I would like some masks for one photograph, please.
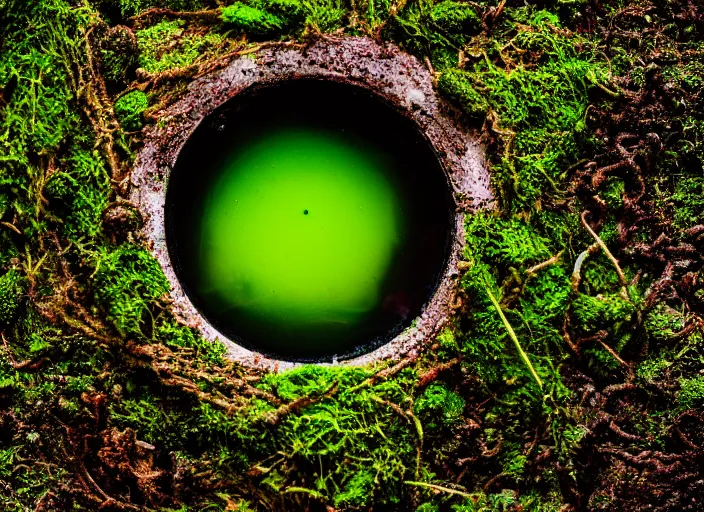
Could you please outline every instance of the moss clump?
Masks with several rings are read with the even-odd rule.
[[[450,69],[442,74],[438,82],[438,88],[445,96],[453,101],[460,106],[468,114],[474,117],[483,118],[489,110],[489,103],[485,95],[480,92],[468,79],[470,75],[466,71],[457,69]]]
[[[674,204],[674,224],[681,229],[687,229],[693,226],[704,222],[704,176],[681,176],[677,183],[674,193],[671,198]]]
[[[683,329],[685,324],[685,317],[683,313],[677,311],[663,303],[658,303],[647,315],[644,321],[644,326],[650,339],[654,341],[664,342],[676,339],[677,333]]]
[[[203,9],[205,5],[204,0],[96,0],[95,4],[98,9],[105,13],[109,20],[117,13],[124,18],[138,14],[140,12],[150,8],[165,8],[179,11]]]
[[[440,384],[431,384],[416,401],[414,405],[414,412],[423,422],[426,428],[431,430],[443,427],[449,427],[454,425],[461,420],[465,405],[465,400],[461,397]]]
[[[221,16],[224,23],[231,26],[236,30],[261,35],[271,34],[280,31],[284,25],[284,21],[280,18],[263,10],[245,4],[241,2],[235,2],[234,4],[223,9]]]
[[[579,326],[585,332],[593,332],[602,329],[616,329],[629,326],[631,318],[635,311],[633,304],[618,294],[613,294],[596,296],[590,296],[581,294],[572,302],[572,312],[575,318],[575,325]]]
[[[120,97],[115,103],[114,108],[115,114],[123,129],[127,131],[136,131],[142,128],[143,124],[143,113],[149,106],[149,100],[147,95],[143,91],[136,90],[128,93]]]
[[[94,236],[102,229],[101,219],[103,211],[107,204],[110,187],[110,179],[104,163],[97,151],[84,148],[91,139],[86,138],[82,146],[73,148],[62,160],[62,169],[50,175],[46,181],[43,194],[48,201],[47,209],[55,216],[62,219],[61,229],[66,233],[77,237]]]
[[[101,253],[95,264],[95,275],[93,285],[95,303],[104,309],[106,318],[111,321],[120,334],[144,336],[143,327],[149,316],[152,302],[169,291],[169,285],[157,261],[146,250],[134,246],[126,245]]]
[[[476,6],[450,0],[436,3],[428,1],[412,2],[407,3],[399,13],[390,20],[387,32],[395,38],[401,41],[405,49],[420,56],[431,56],[438,69],[451,68],[457,66],[457,56],[462,47],[469,42],[472,36],[477,34],[481,31],[482,23],[477,11]]]
[[[196,331],[192,328],[179,324],[171,319],[165,318],[161,314],[155,321],[152,333],[152,341],[156,343],[163,343],[174,350],[185,349],[193,352],[195,356],[214,365],[221,365],[225,363],[223,357],[227,349],[222,343],[207,341]]]
[[[210,53],[215,52],[223,46],[226,41],[223,35],[217,32],[209,32],[205,34],[189,33],[183,20],[165,20],[137,31],[136,35],[139,51],[139,67],[149,73],[159,73],[173,69],[186,67],[206,58]]]
[[[497,155],[492,177],[506,209],[537,210],[544,193],[560,193],[558,184],[563,178],[563,169],[575,161],[581,134],[585,129],[584,119],[588,103],[588,90],[605,77],[604,67],[596,61],[589,41],[574,34],[552,30],[561,24],[556,16],[546,11],[515,10],[513,14],[516,25],[505,23],[502,30],[507,43],[520,51],[512,62],[497,63],[481,54],[470,56],[461,69],[446,69],[439,79],[438,88],[465,111],[476,117],[487,118],[494,124],[500,137],[507,139],[506,153]]]
[[[472,35],[478,33],[481,29],[481,19],[478,15],[474,7],[464,3],[457,2],[453,0],[447,0],[438,3],[431,8],[429,15],[430,21],[440,32],[447,35],[454,34]]]
[[[684,409],[700,408],[704,406],[704,377],[698,376],[693,378],[683,379],[680,382],[680,389],[677,393],[677,403]]]
[[[19,272],[12,269],[0,276],[0,325],[6,325],[14,319],[20,306],[23,290],[23,279]]]

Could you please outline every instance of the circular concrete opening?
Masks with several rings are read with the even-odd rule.
[[[254,51],[191,83],[179,101],[160,112],[158,123],[148,133],[132,172],[130,198],[145,216],[144,235],[169,280],[174,313],[208,339],[223,341],[231,358],[251,366],[281,369],[306,361],[358,364],[415,353],[434,338],[452,316],[463,247],[465,213],[493,206],[489,180],[477,135],[460,121],[455,111],[435,95],[432,75],[420,62],[393,46],[353,37],[296,47],[287,43]]]
[[[256,86],[240,94],[210,114],[193,133],[180,152],[168,184],[165,208],[166,234],[170,257],[184,290],[199,312],[223,334],[249,349],[283,360],[318,361],[368,352],[395,337],[417,317],[434,292],[449,255],[454,225],[454,206],[447,178],[437,157],[417,125],[379,97],[358,87],[327,80],[306,79]]]

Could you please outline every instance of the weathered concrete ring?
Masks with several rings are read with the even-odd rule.
[[[437,154],[455,198],[455,231],[449,257],[439,284],[413,325],[386,344],[366,354],[343,361],[343,364],[362,364],[384,358],[396,358],[416,352],[429,340],[433,339],[451,316],[451,306],[458,284],[458,265],[464,244],[464,215],[469,212],[492,207],[492,196],[482,150],[475,134],[461,123],[456,112],[435,95],[432,74],[415,59],[392,45],[382,46],[367,38],[346,38],[333,41],[323,40],[306,47],[274,46],[234,59],[227,67],[192,82],[180,100],[163,112],[159,122],[147,135],[143,149],[139,152],[132,174],[130,199],[145,216],[144,234],[170,282],[174,312],[183,322],[196,328],[208,340],[220,340],[226,345],[229,357],[250,366],[278,369],[290,367],[297,363],[274,360],[240,346],[226,338],[202,316],[185,293],[170,260],[166,237],[164,212],[167,183],[181,149],[200,123],[225,102],[253,86],[303,78],[329,80],[361,87],[377,95],[417,125]]]

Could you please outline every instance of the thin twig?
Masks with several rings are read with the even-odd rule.
[[[450,494],[458,495],[463,497],[470,498],[473,496],[468,493],[460,491],[446,487],[438,485],[415,481],[405,481],[404,484],[414,486],[421,487],[425,487],[431,489],[435,491],[444,492]]]
[[[616,353],[614,349],[604,342],[603,339],[598,339],[599,342],[603,347],[605,349],[622,365],[628,369],[630,373],[631,371],[631,366]]]
[[[529,275],[535,275],[538,271],[551,265],[559,262],[564,252],[565,251],[560,251],[559,253],[547,260],[534,266],[529,268],[526,272]]]
[[[0,224],[12,230],[18,234],[21,235],[23,234],[15,225],[9,222],[4,221],[3,220]]]
[[[616,271],[622,286],[622,295],[624,295],[624,299],[630,301],[627,291],[627,280],[618,262],[603,241],[588,224],[586,220],[586,215],[591,213],[586,210],[580,216],[582,224],[585,228],[596,241],[604,252],[607,257],[612,263]]]

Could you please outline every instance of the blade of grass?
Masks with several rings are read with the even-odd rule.
[[[522,348],[518,339],[513,329],[502,310],[500,305],[487,284],[485,282],[485,288],[490,299],[494,307],[498,313],[512,340],[520,356],[528,368],[531,374],[542,391],[543,388],[543,384],[525,352]]]

